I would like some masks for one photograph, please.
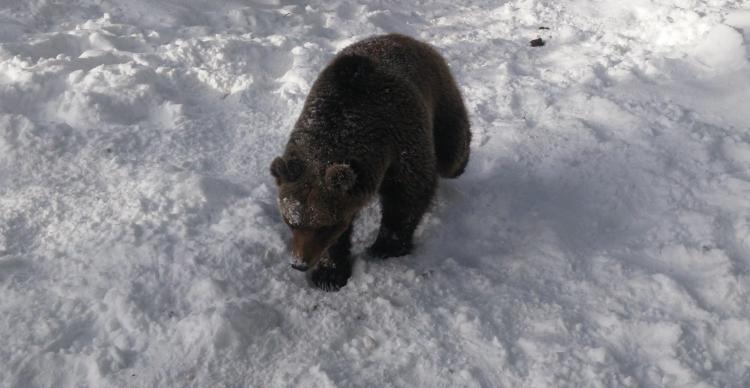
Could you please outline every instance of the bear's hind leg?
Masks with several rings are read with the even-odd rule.
[[[368,248],[368,253],[374,257],[385,258],[402,256],[411,253],[413,246],[413,234],[430,204],[435,190],[436,182],[436,174],[432,172],[417,180],[412,179],[406,180],[407,184],[400,184],[396,182],[384,182],[380,189],[381,195],[382,219],[377,239],[372,246]],[[416,186],[413,182],[420,182]]]
[[[459,92],[454,86],[451,94],[444,97],[435,112],[434,131],[434,139],[438,173],[444,178],[455,178],[463,173],[469,160],[471,136],[469,120]]]
[[[316,268],[311,272],[311,280],[314,286],[326,291],[337,291],[346,285],[351,275],[352,265],[350,257],[352,223],[333,245],[329,247],[326,253],[327,257],[323,258]]]

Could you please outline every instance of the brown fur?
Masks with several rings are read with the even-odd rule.
[[[297,260],[295,269],[314,268],[312,280],[317,287],[335,290],[345,285],[351,273],[351,265],[349,256],[351,225],[358,211],[376,195],[380,195],[383,214],[378,238],[368,251],[371,255],[384,258],[403,255],[411,252],[413,232],[430,204],[438,176],[453,178],[462,173],[468,161],[470,137],[469,123],[460,93],[444,60],[431,46],[402,35],[392,34],[363,40],[342,50],[322,72],[314,84],[291,134],[283,156],[273,160],[271,171],[279,187],[279,205],[283,218],[293,231],[293,252]]]

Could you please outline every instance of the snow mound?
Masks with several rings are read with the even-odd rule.
[[[709,31],[703,40],[698,45],[695,50],[696,59],[706,65],[716,69],[729,70],[734,70],[739,68],[746,64],[747,60],[747,55],[743,46],[744,43],[742,34],[733,28],[727,25],[718,25]]]

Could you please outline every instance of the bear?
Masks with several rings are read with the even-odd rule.
[[[461,93],[443,57],[430,45],[404,35],[390,34],[367,38],[342,49],[323,70],[313,84],[282,154],[271,162],[270,171],[278,186],[278,205],[281,217],[292,231],[292,268],[303,271],[312,269],[310,279],[314,287],[334,292],[347,284],[352,268],[350,255],[352,226],[358,212],[378,195],[381,202],[381,224],[375,241],[367,250],[369,255],[382,259],[410,254],[413,247],[413,234],[432,201],[438,177],[455,178],[462,174],[469,160],[471,134],[468,116]]]

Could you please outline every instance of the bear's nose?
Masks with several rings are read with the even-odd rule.
[[[291,263],[292,268],[304,272],[308,270],[309,269],[309,265],[305,263],[301,260],[296,260]]]

